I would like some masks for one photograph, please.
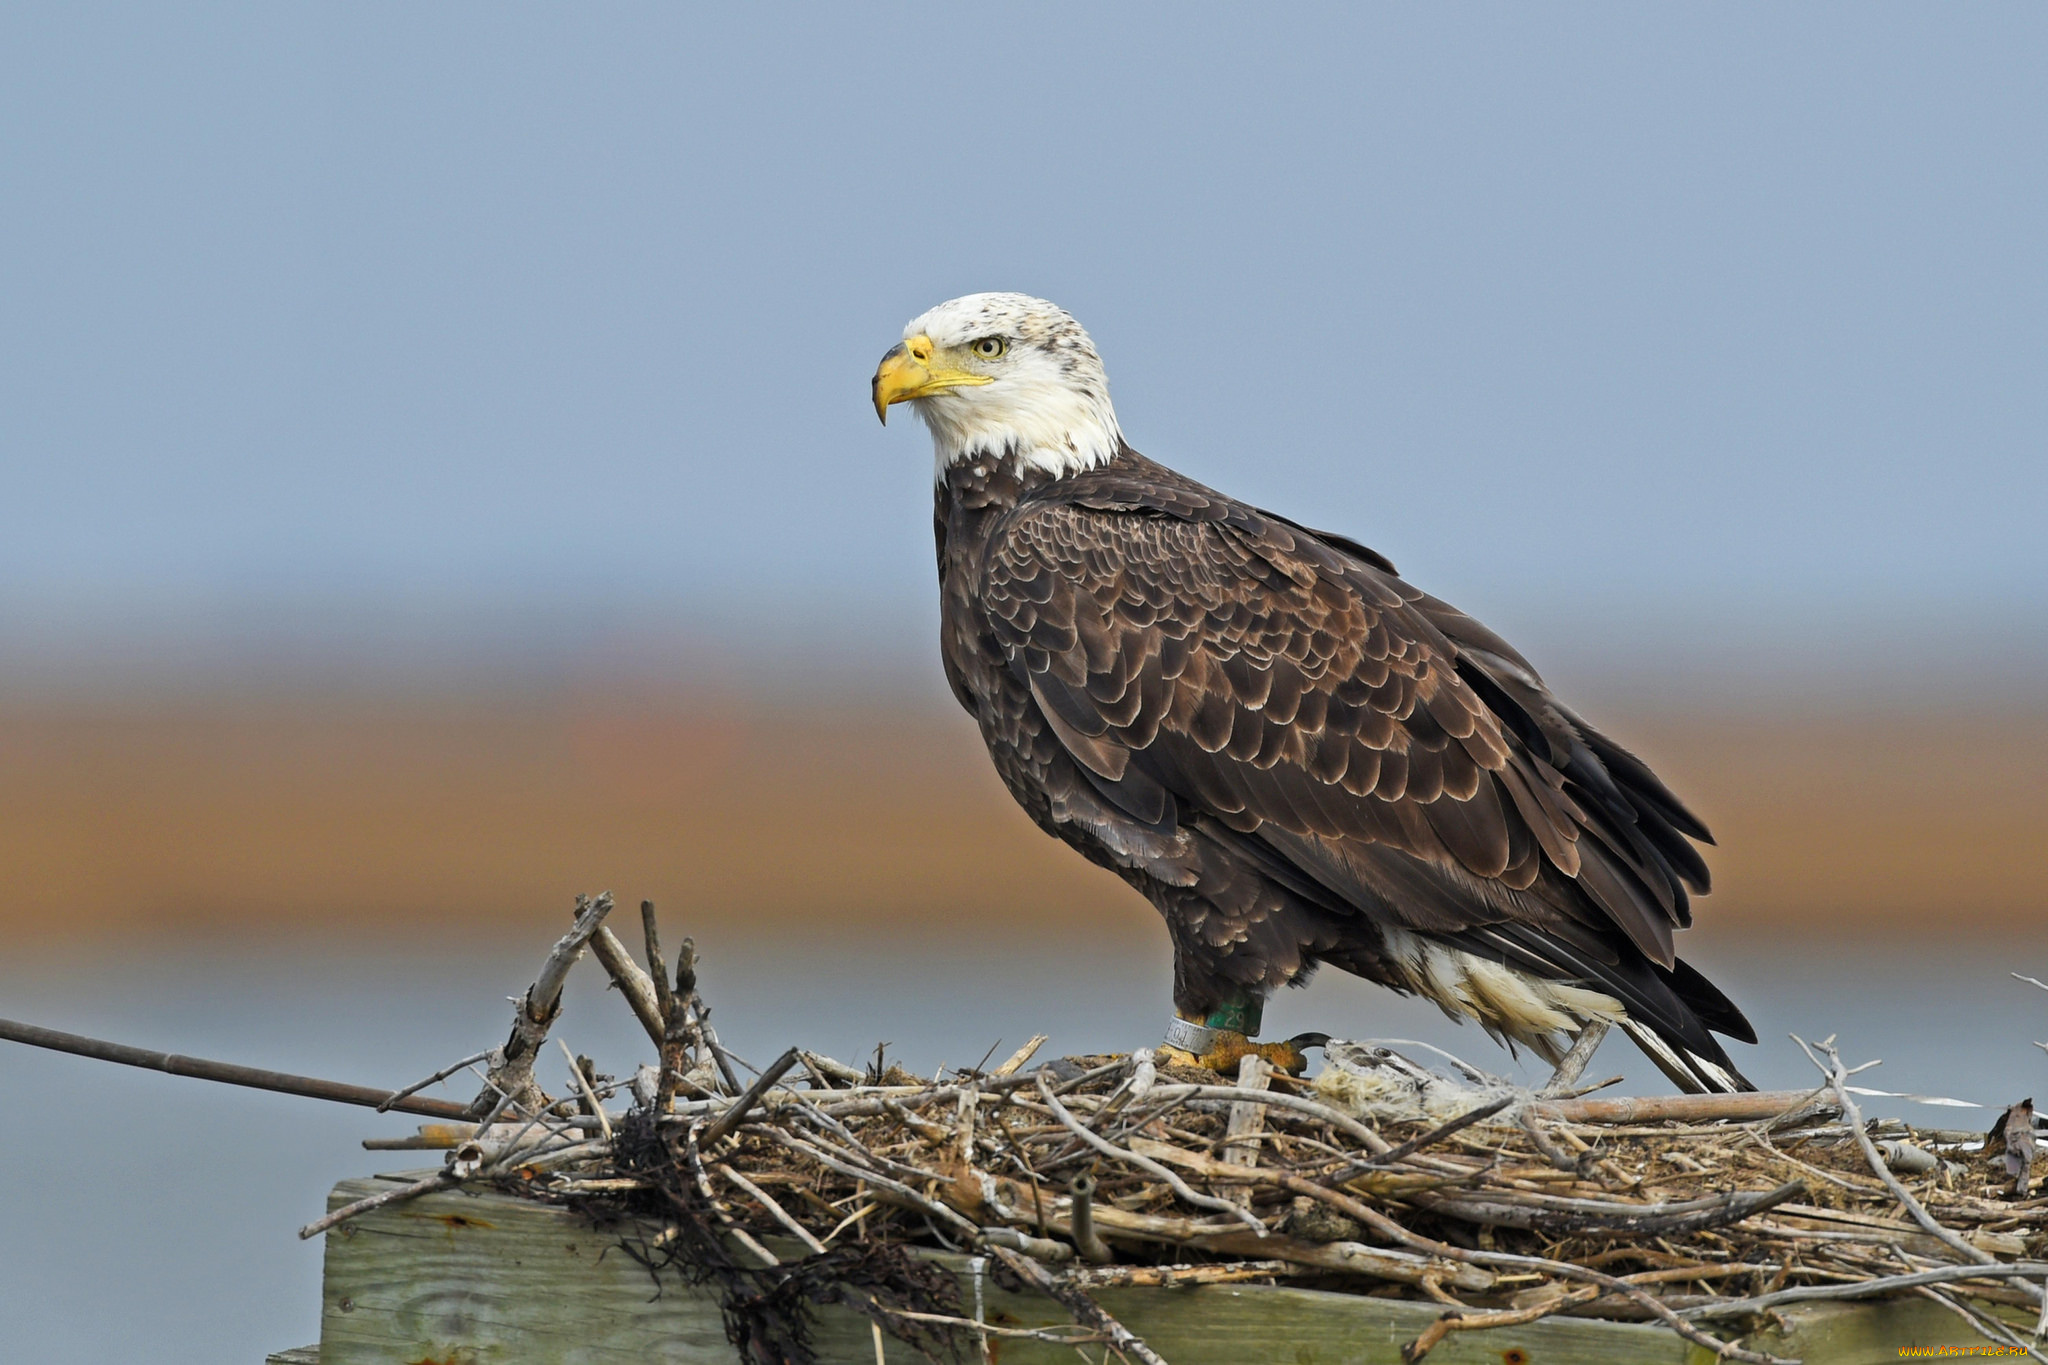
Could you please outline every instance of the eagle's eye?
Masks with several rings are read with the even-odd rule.
[[[1009,345],[1005,338],[997,336],[990,336],[973,341],[970,346],[974,353],[985,359],[999,358],[1005,354]]]

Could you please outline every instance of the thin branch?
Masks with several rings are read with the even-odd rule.
[[[451,1064],[393,1094],[384,1101],[376,1106],[378,1112],[388,1112],[400,1101],[447,1078],[456,1072],[488,1059],[492,1054],[492,1050],[486,1049]]]
[[[1080,1287],[1062,1280],[1035,1261],[1001,1246],[991,1245],[989,1250],[1027,1284],[1061,1303],[1081,1325],[1104,1335],[1115,1350],[1146,1365],[1168,1365],[1142,1339],[1133,1334]]]
[[[1543,1303],[1520,1309],[1478,1313],[1463,1311],[1448,1312],[1431,1322],[1418,1337],[1398,1348],[1404,1365],[1416,1365],[1451,1332],[1482,1330],[1528,1324],[1602,1297],[1605,1291],[1595,1286],[1563,1293]]]
[[[754,1183],[734,1170],[730,1165],[721,1163],[715,1168],[724,1178],[753,1198],[781,1224],[807,1246],[813,1254],[823,1254],[826,1250],[824,1244],[798,1222],[774,1199]]]
[[[0,1039],[163,1073],[341,1103],[393,1110],[436,1118],[463,1119],[471,1116],[470,1105],[415,1096],[401,1097],[399,1092],[140,1048],[0,1018]]]
[[[1049,1035],[1034,1035],[991,1073],[991,1077],[998,1078],[1012,1076],[1022,1068],[1048,1039]]]
[[[693,997],[694,1024],[700,1032],[728,1093],[738,1093],[742,1088],[733,1067],[735,1061],[750,1070],[754,1069],[723,1046],[709,1020],[710,1010],[700,997]],[[685,939],[685,946],[690,947],[690,941]]]
[[[1197,1193],[1176,1174],[1157,1162],[1114,1145],[1079,1123],[1070,1112],[1054,1095],[1041,1076],[1038,1086],[1041,1098],[1051,1107],[1055,1117],[1082,1141],[1102,1154],[1135,1166],[1167,1184],[1177,1196],[1187,1203],[1235,1218],[1262,1234],[1268,1230],[1265,1223],[1249,1212],[1226,1200]],[[1244,1095],[1256,1095],[1263,1092],[1243,1091]]]
[[[1994,1266],[1946,1265],[1920,1271],[1843,1284],[1799,1286],[1754,1296],[1679,1310],[1680,1316],[1691,1319],[1739,1316],[1761,1312],[1784,1304],[1818,1300],[1830,1301],[1877,1296],[1920,1286],[1978,1279],[2013,1279],[2048,1276],[2048,1262],[2025,1261]]]
[[[1638,1205],[1501,1192],[1476,1198],[1419,1191],[1407,1196],[1420,1208],[1484,1225],[1531,1229],[1555,1238],[1584,1233],[1641,1237],[1672,1237],[1727,1226],[1808,1194],[1806,1183],[1794,1180],[1767,1191],[1733,1191],[1699,1199],[1663,1204]]]
[[[858,1068],[853,1067],[821,1054],[806,1050],[803,1055],[806,1066],[816,1072],[822,1073],[828,1081],[836,1081],[838,1085],[822,1085],[820,1089],[834,1089],[842,1087],[860,1087],[866,1082],[866,1073]]]
[[[1576,1085],[1597,1049],[1612,1027],[1605,1019],[1590,1019],[1585,1022],[1565,1054],[1559,1059],[1551,1079],[1544,1087],[1541,1093],[1547,1096],[1560,1096]]]
[[[960,1228],[968,1237],[980,1237],[981,1228],[944,1204],[927,1198],[903,1183],[844,1159],[814,1144],[805,1141],[772,1126],[754,1124],[747,1126],[746,1132],[761,1136],[800,1153],[828,1168],[891,1194],[901,1201],[938,1220]]]
[[[651,900],[643,900],[640,905],[646,954],[657,1009],[662,1025],[658,1041],[658,1067],[654,1110],[658,1115],[669,1112],[677,1087],[683,1083],[685,1050],[693,1050],[691,1023],[687,1002],[695,983],[693,941],[684,939],[679,977],[688,981],[680,995],[671,985],[661,946],[656,908]]]
[[[1774,1091],[1634,1097],[1585,1098],[1568,1100],[1540,1100],[1530,1106],[1541,1118],[1573,1123],[1631,1124],[1679,1121],[1696,1123],[1719,1121],[1748,1122],[1779,1119],[1799,1112],[1826,1089],[1809,1091]]]
[[[604,1138],[609,1141],[613,1136],[610,1120],[589,1079],[566,1042],[558,1038],[556,1040],[568,1062],[571,1078],[590,1106],[599,1123]]]
[[[780,1258],[757,1241],[727,1213],[717,1200],[704,1170],[698,1138],[700,1126],[693,1124],[686,1132],[681,1146],[695,1185],[706,1206],[718,1221],[725,1233],[740,1243],[760,1261],[763,1268],[775,1267],[781,1264]]]
[[[1544,1131],[1542,1122],[1536,1115],[1525,1113],[1519,1116],[1520,1126],[1534,1147],[1555,1169],[1577,1175],[1581,1172],[1580,1159],[1562,1149]]]
[[[1162,1103],[1168,1100],[1202,1099],[1252,1103],[1291,1110],[1330,1124],[1359,1142],[1377,1157],[1385,1158],[1392,1148],[1379,1134],[1350,1115],[1323,1104],[1279,1091],[1254,1091],[1236,1087],[1213,1085],[1158,1085],[1150,1091],[1147,1098]]]
[[[643,900],[640,906],[643,928],[645,953],[659,1012],[665,1022],[671,1019],[675,1004],[674,995],[661,949],[655,905],[651,900]]]
[[[701,1140],[703,1146],[710,1147],[740,1126],[746,1119],[749,1112],[798,1061],[801,1050],[793,1047],[784,1052],[746,1091],[704,1129]]]
[[[708,1050],[729,1094],[738,1094],[742,1089],[731,1063],[740,1060],[723,1047],[710,1021],[711,1010],[700,993],[694,940],[686,936],[682,941],[677,955],[675,995],[686,1006],[690,1024],[704,1048]]]
[[[1172,1288],[1273,1278],[1300,1273],[1295,1266],[1284,1260],[1267,1260],[1150,1266],[1108,1266],[1072,1269],[1064,1273],[1069,1281],[1085,1288],[1161,1287]]]
[[[414,1198],[440,1189],[449,1188],[459,1183],[456,1176],[443,1170],[416,1181],[353,1202],[335,1210],[301,1228],[298,1233],[300,1240],[308,1240],[343,1222],[380,1207]]]
[[[889,1316],[906,1320],[958,1327],[989,1336],[1039,1341],[1058,1346],[1073,1346],[1109,1343],[1109,1336],[1077,1325],[1073,1329],[1004,1327],[952,1315],[921,1312],[902,1309],[885,1309]]]
[[[1391,1165],[1467,1127],[1500,1112],[1515,1102],[1518,1097],[1510,1095],[1457,1116],[1429,1131],[1406,1141],[1369,1160],[1355,1162],[1323,1178],[1325,1183],[1338,1187],[1362,1174]]]
[[[662,1016],[651,977],[634,962],[626,948],[609,927],[600,927],[590,940],[590,946],[657,1049],[663,1040]]]
[[[1930,1287],[1921,1287],[1914,1292],[1935,1302],[1961,1318],[1981,1336],[1999,1346],[2016,1349],[2031,1359],[2041,1362],[2048,1359],[2024,1342],[2001,1321],[1943,1292]]]

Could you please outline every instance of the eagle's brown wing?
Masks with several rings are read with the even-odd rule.
[[[1056,495],[1023,502],[989,543],[980,596],[996,635],[1064,745],[1118,810],[1146,826],[1210,817],[1258,843],[1354,909],[1427,934],[1473,940],[1555,976],[1610,977],[1630,946],[1671,977],[1674,929],[1689,922],[1685,883],[1705,889],[1705,867],[1684,837],[1706,831],[1640,763],[1559,708],[1527,663],[1483,627],[1403,583],[1377,555],[1226,499],[1148,463],[1070,480]],[[1748,1027],[1710,986],[1704,1022],[1740,1036]]]

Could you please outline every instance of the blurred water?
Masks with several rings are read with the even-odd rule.
[[[267,1351],[316,1339],[320,1249],[294,1237],[338,1178],[422,1164],[430,1155],[362,1152],[361,1137],[405,1133],[413,1120],[185,1080],[0,1043],[0,1093],[9,1100],[0,1140],[0,1357],[56,1365],[130,1359],[198,1365],[255,1365]],[[508,993],[522,986],[538,957],[424,955],[395,942],[376,952],[204,953],[20,962],[0,966],[0,1014],[142,1045],[366,1083],[400,1084],[504,1036]],[[728,1044],[758,1062],[794,1041],[854,1060],[882,1041],[913,1071],[968,1064],[1045,1028],[1055,1033],[1045,1055],[1126,1048],[1156,1039],[1170,982],[1164,954],[1105,957],[989,942],[894,945],[814,941],[800,945],[705,943],[705,988]],[[1802,1084],[1813,1075],[1784,1034],[1839,1035],[1849,1060],[1887,1059],[1869,1085],[2003,1103],[2048,1089],[2034,1037],[2048,1036],[2048,998],[2007,975],[2048,965],[2048,938],[2019,946],[1849,946],[1790,941],[1746,956],[1701,951],[1701,963],[1748,1008],[1765,1042],[1737,1059],[1761,1086]],[[1269,1037],[1315,1027],[1341,1035],[1421,1038],[1504,1073],[1520,1069],[1476,1031],[1452,1026],[1432,1009],[1329,973],[1306,992],[1286,992],[1268,1011]],[[591,966],[575,975],[559,1035],[609,1069],[623,1070],[647,1051],[622,1004],[605,998]],[[1663,1088],[1656,1074],[1618,1039],[1596,1060],[1593,1075],[1627,1072],[1632,1086]],[[1935,1125],[1973,1126],[1980,1113],[1869,1103]]]

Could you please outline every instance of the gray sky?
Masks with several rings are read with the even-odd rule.
[[[1561,641],[1709,630],[1759,608],[1780,631],[1824,619],[1873,636],[2044,635],[2048,490],[2048,12],[2037,6],[1102,8],[349,6],[7,6],[0,33],[0,639],[87,627],[163,640],[254,611],[310,640],[372,637],[389,620],[518,622],[716,616],[720,601],[791,602],[810,592],[918,634],[932,598],[928,442],[913,422],[876,426],[866,379],[907,318],[955,293],[1014,288],[1055,298],[1093,330],[1132,442],[1205,481],[1382,548],[1415,580],[1505,627]]]

